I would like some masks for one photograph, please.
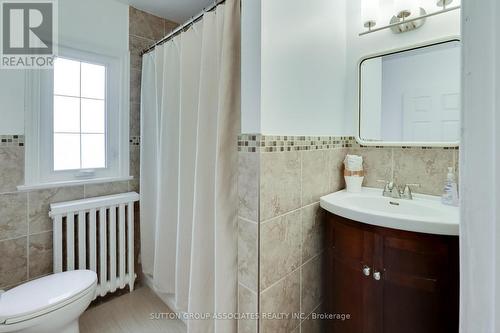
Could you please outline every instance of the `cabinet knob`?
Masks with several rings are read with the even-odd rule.
[[[375,281],[376,279],[378,282],[381,278],[381,273],[376,271],[373,273],[373,277]]]
[[[365,265],[363,268],[363,275],[368,277],[369,275],[370,277],[371,272],[371,268]]]

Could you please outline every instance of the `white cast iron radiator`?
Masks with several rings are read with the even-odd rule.
[[[49,215],[53,221],[53,272],[58,272],[79,269],[87,269],[97,272],[98,282],[96,296],[102,296],[117,289],[122,289],[128,284],[131,292],[133,290],[135,277],[134,268],[134,202],[139,201],[139,195],[133,192],[51,204]]]

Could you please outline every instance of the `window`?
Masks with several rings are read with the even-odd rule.
[[[105,120],[106,92],[105,88],[106,66],[88,63],[59,57],[54,63],[53,138],[54,152],[53,157],[54,171],[86,169],[91,168],[106,168]]]
[[[60,47],[58,57],[54,60],[54,70],[30,72],[27,77],[28,109],[32,115],[27,119],[26,134],[26,187],[34,187],[65,182],[80,182],[130,178],[128,174],[128,113],[128,85],[123,84],[128,80],[128,60],[89,53]]]

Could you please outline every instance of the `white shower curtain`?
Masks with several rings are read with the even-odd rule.
[[[171,294],[176,310],[193,314],[212,313],[216,314],[235,313],[237,309],[237,160],[237,136],[240,131],[240,10],[238,0],[228,0],[214,11],[206,13],[203,18],[192,27],[143,57],[141,121],[141,261],[144,273],[152,277],[155,288],[160,292]],[[187,320],[188,333],[201,332],[236,332],[236,323],[232,320],[212,320]]]

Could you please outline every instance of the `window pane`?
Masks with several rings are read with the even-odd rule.
[[[54,133],[54,170],[58,171],[65,170],[80,169],[80,134],[66,134]]]
[[[82,168],[105,168],[105,138],[104,134],[82,134]]]
[[[54,132],[67,132],[80,133],[80,99],[78,98],[70,97],[54,96]]]
[[[54,94],[59,95],[75,96],[76,97],[80,96],[80,62],[62,58],[55,58],[54,67]]]
[[[85,63],[81,63],[82,68],[81,75],[82,75],[81,82],[82,88],[81,92],[83,97],[89,98],[104,99],[105,97],[105,68],[104,66]]]
[[[81,128],[82,133],[104,133],[105,125],[105,115],[104,100],[81,99],[81,106],[82,110],[81,119],[82,123]]]

